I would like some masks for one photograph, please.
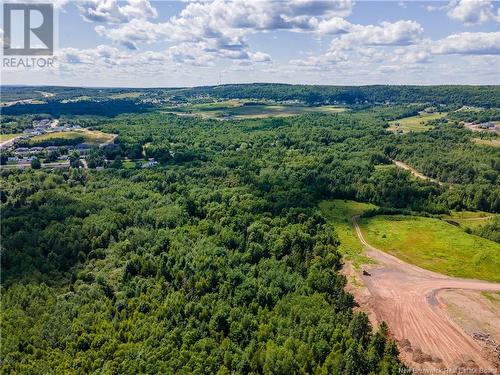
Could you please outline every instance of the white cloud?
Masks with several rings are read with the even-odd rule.
[[[119,5],[118,0],[84,0],[86,1],[76,2],[83,18],[89,22],[109,23],[114,24],[128,22],[132,20],[152,18],[157,17],[157,10],[150,4],[149,0],[129,0],[123,5]]]
[[[114,43],[123,45],[130,49],[137,49],[139,43],[149,43],[165,41],[181,44],[177,47],[176,56],[187,56],[191,62],[193,56],[201,56],[201,52],[222,58],[246,60],[256,62],[269,61],[270,56],[262,52],[251,52],[245,38],[248,34],[282,29],[297,32],[305,32],[316,31],[321,23],[323,31],[331,32],[333,22],[325,23],[326,20],[335,19],[339,26],[350,24],[338,17],[350,15],[353,3],[351,0],[305,0],[277,1],[217,0],[210,2],[191,2],[176,16],[163,23],[154,23],[147,20],[150,15],[137,19],[129,19],[133,9],[137,9],[139,4],[144,5],[147,1],[129,1],[130,10],[125,6],[118,6],[115,0],[94,0],[85,6],[80,6],[86,19],[111,23],[124,22],[116,27],[101,25],[96,27],[96,31],[101,35],[111,39]],[[198,50],[185,52],[187,45]]]
[[[419,41],[423,32],[423,28],[418,22],[414,21],[401,20],[393,23],[387,22],[382,22],[380,26],[370,25],[353,25],[350,33],[341,38],[347,39],[351,42],[367,45],[407,45],[415,43]]]
[[[476,55],[500,55],[500,32],[481,32],[475,33],[465,32],[463,33],[451,35],[445,38],[431,43],[430,50],[433,54],[453,54]]]
[[[371,46],[402,46],[420,43],[422,37],[423,29],[421,25],[414,21],[408,21],[402,20],[393,23],[387,22],[381,22],[380,25],[360,25],[352,24],[347,28],[348,32],[337,37],[331,41],[329,50],[325,55],[328,61],[346,61],[349,59],[347,53],[353,55],[358,54],[364,57],[373,58],[376,54],[376,50],[367,48]]]
[[[347,33],[352,28],[352,24],[342,18],[338,17],[332,17],[332,18],[322,21],[318,24],[317,29],[317,33],[321,35],[330,34],[338,34]]]
[[[471,25],[480,24],[489,21],[500,21],[500,14],[498,10],[495,15],[494,5],[492,1],[484,0],[453,0],[449,2],[447,14],[449,18],[466,24],[467,25]]]
[[[378,31],[370,33],[358,32],[352,32],[333,39],[330,48],[326,53],[297,60],[292,60],[289,64],[315,71],[329,71],[333,70],[345,72],[351,70],[363,75],[364,69],[387,72],[395,67],[404,70],[418,69],[424,65],[431,66],[439,56],[448,55],[459,55],[453,60],[459,62],[461,58],[467,58],[475,56],[489,58],[490,63],[495,62],[492,68],[497,67],[500,62],[500,32],[486,32],[453,34],[445,38],[433,41],[428,39],[408,38],[407,32],[388,32],[392,30],[399,30],[399,27],[389,26],[385,32]],[[408,45],[401,42],[412,40]],[[367,27],[368,31],[373,27]],[[394,43],[390,46],[388,42]]]
[[[117,44],[121,44],[130,49],[138,49],[137,43],[152,43],[164,39],[164,40],[169,38],[169,31],[165,24],[155,24],[146,20],[138,19],[134,19],[129,22],[121,26],[113,28],[108,28],[102,25],[96,26],[95,29],[98,34],[108,38]]]

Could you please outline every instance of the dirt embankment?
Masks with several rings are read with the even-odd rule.
[[[392,334],[399,344],[402,358],[411,368],[436,369],[445,369],[449,372],[452,368],[473,369],[467,371],[484,371],[489,368],[493,372],[500,370],[500,361],[493,351],[487,349],[480,337],[473,338],[449,316],[446,305],[440,296],[441,292],[449,290],[477,290],[500,291],[500,284],[481,281],[449,277],[422,269],[404,262],[368,244],[364,238],[355,216],[353,222],[359,239],[365,247],[368,256],[375,260],[378,264],[365,266],[364,271],[355,276],[363,285],[358,287],[354,293],[358,303],[375,315],[378,322],[386,321]],[[482,303],[479,298],[474,301],[470,300],[468,305],[460,308],[480,309],[484,307],[473,305]],[[500,315],[497,320],[500,326]]]

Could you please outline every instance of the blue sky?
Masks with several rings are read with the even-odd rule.
[[[82,1],[54,0],[58,16],[57,68],[50,70],[10,70],[2,74],[2,84],[53,84],[62,85],[152,87],[208,85],[220,83],[275,82],[352,85],[378,84],[500,84],[500,15],[498,2],[469,0],[435,1],[353,1],[349,0],[239,1],[220,0],[197,2],[130,0],[88,0]]]

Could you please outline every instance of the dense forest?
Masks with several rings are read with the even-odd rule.
[[[412,115],[422,108],[418,107],[366,108],[338,114],[309,114],[291,117],[232,121],[205,120],[153,112],[120,114],[114,111],[112,117],[73,118],[82,125],[118,135],[113,145],[93,150],[86,170],[77,163],[67,170],[1,170],[2,245],[2,373],[44,373],[287,374],[397,374],[401,368],[395,343],[390,339],[386,325],[372,328],[365,314],[354,312],[354,300],[344,289],[346,279],[340,273],[343,264],[334,227],[318,212],[318,203],[324,199],[339,198],[371,202],[388,209],[410,210],[431,215],[460,209],[500,212],[500,150],[472,143],[472,133],[454,123],[440,124],[428,132],[400,135],[387,132],[387,120]],[[498,95],[488,95],[498,88],[457,88],[450,97],[455,104],[476,100],[477,105],[497,105]],[[378,87],[342,91],[316,90],[329,101],[341,94],[354,103],[365,97],[375,97]],[[392,165],[391,159],[403,160],[445,184],[415,179],[411,174]],[[161,163],[155,168],[123,168],[122,159],[143,160],[152,157]],[[380,101],[396,96],[413,102],[420,89],[392,88]],[[435,102],[453,88],[444,87],[421,92],[425,100]],[[280,100],[297,99],[298,86],[276,87]],[[28,124],[33,115],[11,116],[8,122],[13,128],[18,118]],[[247,85],[248,90],[274,91],[274,85]],[[485,237],[495,235],[497,224],[483,229]],[[106,160],[115,160],[107,169],[94,170]],[[204,88],[193,90],[193,95],[202,95]],[[244,89],[232,90],[242,96]]]

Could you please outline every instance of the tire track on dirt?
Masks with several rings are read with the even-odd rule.
[[[394,338],[400,342],[408,340],[410,344],[406,346],[404,355],[423,367],[430,368],[477,367],[484,369],[495,369],[498,365],[483,357],[481,346],[460,327],[450,319],[445,310],[445,305],[439,301],[439,291],[446,289],[460,289],[494,291],[500,291],[500,284],[477,280],[455,278],[435,273],[407,263],[370,245],[364,237],[358,223],[358,215],[352,218],[357,235],[369,256],[379,264],[367,266],[368,273],[360,276],[370,295],[368,305],[375,313],[379,321],[386,321]]]

